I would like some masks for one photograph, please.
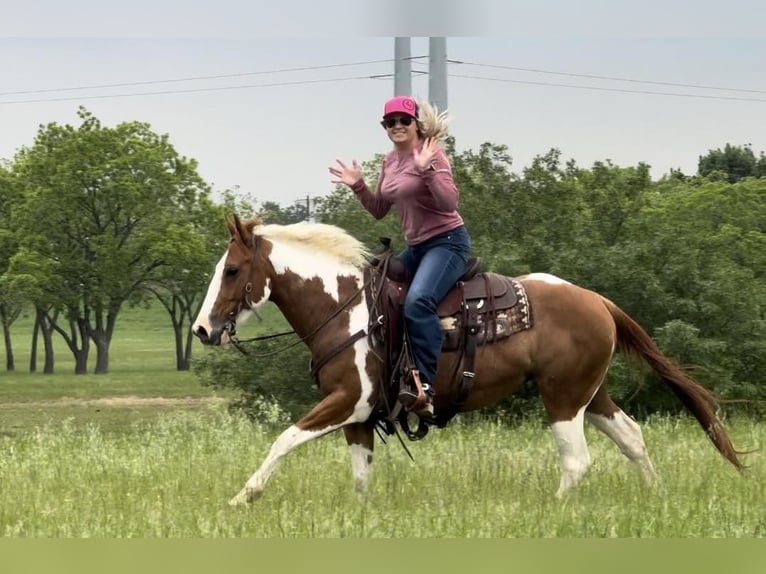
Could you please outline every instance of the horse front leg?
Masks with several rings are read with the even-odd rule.
[[[350,448],[352,468],[354,479],[354,489],[359,495],[365,492],[371,477],[371,467],[373,459],[374,441],[374,423],[370,421],[366,421],[361,423],[355,423],[344,427],[344,431],[347,443]]]
[[[370,408],[356,408],[356,401],[343,392],[334,392],[326,397],[307,414],[296,423],[284,431],[273,443],[267,456],[256,472],[252,475],[243,488],[229,503],[234,506],[253,502],[261,495],[268,481],[276,470],[282,458],[299,445],[329,433],[346,425],[363,421],[369,416]]]

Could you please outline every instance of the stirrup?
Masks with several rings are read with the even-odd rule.
[[[398,399],[404,409],[409,412],[421,410],[426,406],[427,402],[426,394],[420,379],[420,375],[418,369],[412,369],[407,376],[398,395]],[[407,383],[411,378],[411,383]]]

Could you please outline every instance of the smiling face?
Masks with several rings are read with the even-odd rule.
[[[228,248],[216,267],[199,314],[192,327],[192,332],[205,344],[216,345],[229,342],[237,323],[246,320],[254,309],[268,299],[270,294],[270,281],[267,275],[269,243],[252,234],[252,231],[235,216],[233,221],[226,222],[231,236]]]
[[[394,113],[384,117],[381,123],[386,131],[389,138],[397,148],[404,150],[408,150],[414,147],[418,140],[418,130],[417,121],[412,116],[400,113]]]

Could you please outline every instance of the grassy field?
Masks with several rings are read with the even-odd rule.
[[[214,411],[177,414],[159,421],[135,423],[122,434],[106,433],[94,425],[78,429],[64,422],[0,440],[0,531],[4,536],[49,537],[666,537],[761,537],[766,531],[764,464],[760,456],[751,457],[752,468],[743,477],[721,460],[700,430],[687,420],[659,420],[645,426],[645,434],[661,479],[653,488],[643,487],[633,469],[607,440],[590,432],[594,465],[578,489],[563,501],[553,498],[559,475],[552,439],[545,429],[530,423],[514,429],[490,423],[459,425],[433,432],[425,441],[411,445],[415,461],[411,462],[396,442],[378,446],[372,483],[364,501],[353,494],[349,454],[339,433],[308,444],[287,457],[260,500],[248,509],[231,509],[226,504],[264,457],[277,432]],[[732,427],[738,444],[763,444],[765,425],[736,420]]]
[[[512,428],[488,421],[469,424],[457,420],[446,429],[432,431],[425,441],[409,444],[416,461],[410,461],[394,437],[385,446],[378,441],[372,483],[364,500],[354,494],[349,454],[341,433],[305,445],[288,456],[259,501],[249,509],[230,509],[227,503],[262,461],[279,430],[266,424],[256,426],[225,412],[226,396],[200,386],[193,374],[174,371],[172,334],[161,311],[137,309],[126,313],[115,334],[110,374],[74,376],[64,348],[57,348],[57,374],[49,376],[25,374],[27,356],[23,322],[15,328],[19,373],[0,373],[0,535],[8,537],[716,537],[763,537],[766,529],[766,467],[760,452],[749,456],[750,469],[742,476],[722,460],[692,418],[649,420],[642,428],[661,481],[650,489],[642,486],[634,469],[605,437],[587,428],[594,464],[578,489],[562,501],[553,497],[559,478],[558,460],[548,427],[531,422]],[[766,423],[738,419],[726,421],[736,446],[760,447],[766,437]]]
[[[110,351],[110,368],[107,374],[73,375],[74,361],[63,340],[57,334],[54,339],[55,359],[55,374],[28,373],[32,325],[30,315],[24,315],[12,327],[16,372],[0,371],[0,434],[10,434],[51,422],[68,420],[76,425],[94,423],[104,428],[120,429],[127,424],[146,419],[153,420],[179,410],[184,412],[221,404],[232,395],[202,386],[193,372],[176,371],[173,333],[168,315],[160,306],[148,308],[128,308],[120,315]],[[265,311],[263,323],[253,322],[241,329],[243,337],[260,329],[283,329],[284,325],[276,309]],[[194,356],[216,351],[195,343]],[[95,350],[91,350],[91,361],[95,364]],[[40,357],[38,369],[43,368]]]

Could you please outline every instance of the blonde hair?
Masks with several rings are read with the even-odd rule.
[[[427,101],[418,101],[418,116],[417,123],[419,130],[425,138],[435,138],[438,140],[444,140],[448,135],[448,127],[449,119],[446,110],[441,112],[433,105]]]

